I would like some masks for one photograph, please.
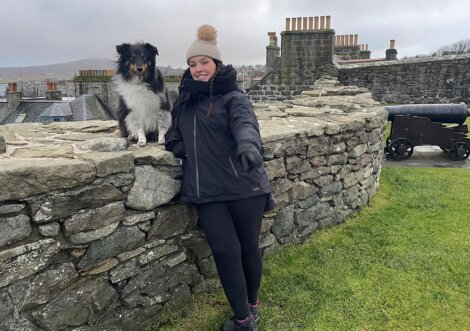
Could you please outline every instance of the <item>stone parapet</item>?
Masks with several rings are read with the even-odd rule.
[[[355,85],[369,89],[372,93],[375,99],[387,103],[397,103],[401,104],[412,103],[449,103],[470,102],[470,95],[468,87],[470,83],[470,55],[451,55],[439,57],[423,57],[389,61],[382,61],[342,65],[339,66],[339,80],[346,85]]]
[[[197,216],[194,208],[178,201],[182,173],[179,160],[160,146],[152,143],[144,147],[129,146],[127,141],[117,135],[117,124],[114,120],[47,124],[13,124],[0,127],[0,137],[4,137],[5,147],[0,160],[0,330],[137,330],[150,318],[157,318],[165,305],[179,305],[195,293],[208,292],[217,286],[217,276],[211,252],[197,225]],[[257,103],[254,108],[259,120],[266,169],[278,204],[274,210],[264,215],[260,243],[263,254],[270,254],[291,243],[302,243],[317,229],[341,223],[355,211],[367,205],[378,188],[383,154],[386,113],[366,90],[350,86],[341,86],[334,79],[318,79],[312,88],[298,95],[291,102]]]

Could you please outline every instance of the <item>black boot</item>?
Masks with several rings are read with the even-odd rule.
[[[251,313],[246,319],[242,320],[232,319],[228,321],[225,321],[221,328],[221,331],[257,331],[256,320],[252,317]]]
[[[254,306],[250,305],[250,312],[252,316],[255,321],[255,322],[259,322],[260,318],[260,313],[258,307],[259,303],[258,303]]]
[[[257,300],[255,305],[249,304],[249,308],[251,316],[252,316],[256,323],[258,323],[260,319],[260,315],[259,308],[260,301],[258,300]],[[223,323],[222,330],[224,330],[224,326],[226,328],[233,327],[233,326],[235,322],[235,316],[234,316],[229,320],[227,320]]]

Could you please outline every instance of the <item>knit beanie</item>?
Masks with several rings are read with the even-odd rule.
[[[217,36],[217,32],[213,26],[209,25],[203,25],[198,28],[197,33],[197,38],[190,47],[187,52],[186,57],[188,63],[191,57],[198,56],[207,56],[222,62],[222,57],[220,52],[217,46],[217,42],[216,38]]]

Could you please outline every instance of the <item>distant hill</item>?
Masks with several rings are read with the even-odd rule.
[[[77,74],[79,70],[88,70],[95,69],[99,70],[108,69],[114,69],[116,65],[113,60],[101,58],[89,58],[65,63],[37,66],[27,66],[19,68],[17,67],[0,67],[0,82],[19,81],[21,76],[23,81],[31,80],[62,79],[68,80],[73,78]]]
[[[99,58],[89,58],[65,63],[37,66],[31,66],[21,67],[21,76],[23,81],[34,81],[57,80],[70,80],[79,73],[79,70],[98,70],[115,69],[116,65],[115,61],[109,59]],[[17,82],[20,80],[20,69],[17,67],[0,67],[0,83]],[[185,69],[177,68],[175,69],[170,66],[159,66],[159,68],[164,75],[181,75]]]

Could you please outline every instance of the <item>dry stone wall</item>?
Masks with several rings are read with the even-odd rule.
[[[345,65],[339,67],[339,80],[346,85],[354,85],[367,88],[371,91],[375,99],[387,103],[449,103],[470,102],[470,55],[453,55],[438,57],[414,58],[392,61],[386,61]]]
[[[5,142],[0,159],[0,330],[137,330],[150,318],[157,318],[165,305],[179,305],[195,293],[208,292],[219,285],[211,252],[197,225],[197,216],[192,206],[178,202],[181,174],[180,161],[154,143],[144,147],[128,146],[127,141],[116,136],[117,123],[113,121],[90,121],[86,122],[14,124],[0,127],[0,134]],[[278,203],[276,209],[264,215],[260,241],[263,254],[273,253],[286,244],[303,242],[317,229],[340,223],[355,211],[366,205],[378,188],[383,152],[383,137],[387,114],[364,89],[338,85],[337,80],[319,79],[312,90],[304,92],[289,103],[256,104],[255,109],[260,123],[266,168]]]

